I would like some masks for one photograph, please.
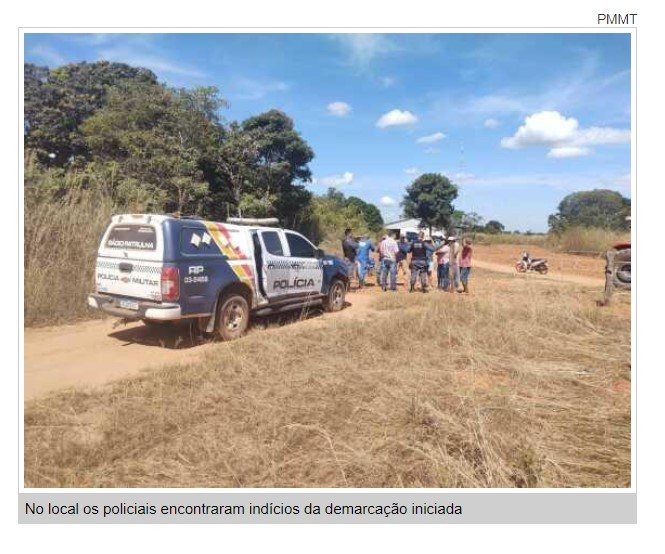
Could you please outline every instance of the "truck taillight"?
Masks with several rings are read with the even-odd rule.
[[[163,267],[161,273],[161,288],[162,300],[169,301],[174,301],[179,299],[179,271],[177,267]]]

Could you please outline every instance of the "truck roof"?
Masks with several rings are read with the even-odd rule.
[[[271,230],[284,229],[281,227],[272,226],[250,225],[239,224],[220,222],[216,222],[200,218],[186,217],[177,217],[169,215],[157,214],[118,214],[111,217],[113,224],[124,223],[129,223],[146,224],[155,223],[160,224],[166,221],[189,222],[212,223],[220,224],[232,231],[250,230],[251,231]]]

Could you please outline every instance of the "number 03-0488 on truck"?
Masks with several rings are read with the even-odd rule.
[[[101,240],[96,265],[96,292],[89,295],[88,304],[118,317],[141,320],[149,324],[193,318],[203,333],[216,334],[224,340],[236,338],[246,330],[251,314],[264,315],[322,304],[327,311],[342,310],[349,281],[347,266],[339,259],[326,254],[297,232],[274,227],[246,224],[231,224],[150,214],[115,215]]]

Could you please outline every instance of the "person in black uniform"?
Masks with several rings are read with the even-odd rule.
[[[410,244],[411,262],[410,266],[411,270],[410,288],[410,292],[414,291],[417,278],[420,274],[421,289],[423,293],[428,292],[428,277],[427,273],[428,265],[428,259],[438,247],[438,242],[436,245],[431,242],[425,242],[425,233],[421,231],[417,239]]]
[[[356,259],[359,246],[358,242],[353,239],[351,227],[350,228],[345,229],[345,235],[342,244],[343,255],[349,271],[349,280],[353,279],[357,274],[357,263]]]

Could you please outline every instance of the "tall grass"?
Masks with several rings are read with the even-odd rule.
[[[609,309],[594,306],[595,290],[489,274],[477,270],[473,279],[473,295],[378,295],[374,305],[350,319],[345,313],[252,333],[242,340],[215,346],[201,362],[177,365],[90,392],[68,392],[27,403],[25,414],[25,482],[28,487],[624,487],[630,484],[630,323],[628,306],[618,303]]]
[[[476,244],[485,245],[495,245],[502,244],[533,246],[545,246],[548,236],[547,234],[531,234],[509,233],[499,233],[495,234],[481,233],[472,233],[471,235]]]
[[[474,234],[474,240],[476,244],[485,245],[512,245],[535,246],[552,249],[556,251],[576,254],[599,255],[612,247],[613,243],[626,240],[630,242],[630,233],[609,230],[600,228],[578,227],[572,227],[557,233],[552,232],[545,234],[524,234],[508,233],[492,234],[478,233]]]
[[[50,187],[48,183],[40,183],[38,187],[26,187],[25,193],[24,236],[24,314],[26,326],[56,323],[93,315],[86,305],[86,296],[94,287],[95,260],[100,238],[111,216],[117,209],[109,194],[99,187],[85,188],[73,177],[68,177],[67,187],[63,189]]]
[[[630,232],[621,232],[598,228],[582,227],[571,227],[557,234],[551,233],[548,237],[546,245],[558,251],[591,255],[596,254],[600,255],[612,247],[613,243],[620,241],[630,241]]]

